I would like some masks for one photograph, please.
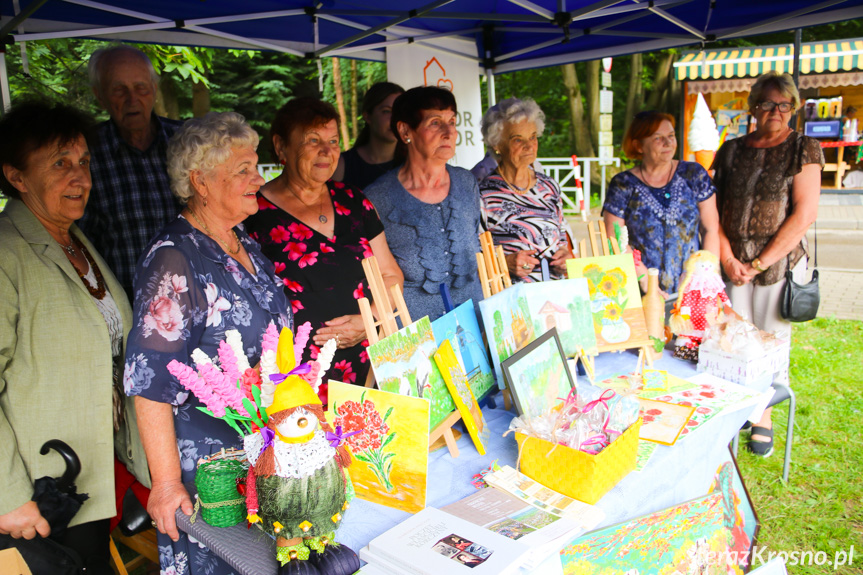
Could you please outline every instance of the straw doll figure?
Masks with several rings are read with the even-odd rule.
[[[279,574],[304,574],[349,575],[360,568],[359,560],[351,549],[334,543],[334,534],[348,505],[348,492],[352,491],[345,467],[350,463],[350,455],[342,444],[344,438],[335,434],[325,419],[321,401],[310,385],[298,375],[290,375],[277,385],[272,404],[267,408],[268,422],[258,432],[245,437],[244,446],[250,465],[246,486],[246,499],[249,523],[261,523],[261,528],[276,539]]]

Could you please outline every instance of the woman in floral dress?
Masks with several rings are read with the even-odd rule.
[[[133,327],[128,339],[124,380],[126,393],[135,397],[140,433],[150,466],[153,485],[147,508],[157,528],[161,573],[173,575],[201,574],[224,575],[234,571],[207,548],[178,531],[174,518],[177,508],[191,515],[192,502],[184,484],[194,481],[197,460],[229,447],[241,447],[241,438],[226,423],[195,409],[202,404],[165,369],[170,360],[188,363],[195,348],[214,358],[227,330],[239,330],[251,365],[259,362],[261,336],[271,322],[279,328],[292,326],[291,312],[272,265],[238,223],[258,209],[256,193],[263,181],[256,170],[258,136],[237,113],[212,114],[187,122],[172,139],[168,149],[168,168],[173,191],[187,207],[154,238],[136,271]]]
[[[677,149],[673,116],[655,111],[640,112],[633,121],[624,139],[623,147],[628,157],[642,160],[639,165],[612,178],[603,207],[604,222],[609,236],[614,237],[614,224],[627,225],[630,245],[641,252],[641,263],[636,259],[636,270],[642,290],[646,292],[647,268],[658,268],[660,288],[664,294],[676,294],[686,259],[701,248],[719,256],[719,217],[716,205],[715,188],[706,170],[695,162],[679,161],[673,159]]]
[[[338,338],[339,347],[324,381],[332,379],[347,383],[364,384],[369,366],[365,348],[368,344],[357,301],[361,297],[372,297],[368,292],[361,260],[375,254],[386,286],[403,282],[402,274],[388,247],[382,225],[374,208],[361,192],[331,179],[339,160],[338,114],[331,105],[314,98],[299,98],[289,102],[278,111],[271,127],[272,143],[279,162],[286,167],[281,175],[261,188],[258,198],[260,210],[246,220],[245,225],[251,236],[258,241],[264,254],[274,262],[292,306],[296,325],[311,321],[313,332],[304,360],[316,358],[319,348],[331,338]]]

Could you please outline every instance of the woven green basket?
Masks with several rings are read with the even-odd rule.
[[[195,482],[198,492],[198,502],[201,508],[201,515],[204,521],[210,525],[217,527],[230,527],[241,522],[246,516],[245,498],[237,491],[237,479],[245,476],[248,468],[244,461],[236,459],[216,459],[200,463],[196,471]]]

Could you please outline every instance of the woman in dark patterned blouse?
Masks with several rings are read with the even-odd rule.
[[[654,111],[640,112],[633,121],[624,139],[623,148],[628,157],[642,160],[638,166],[615,176],[610,183],[603,208],[604,220],[609,236],[614,236],[614,223],[627,225],[630,245],[641,252],[642,264],[636,266],[642,289],[646,288],[647,268],[659,268],[660,288],[666,295],[676,292],[686,259],[701,248],[719,254],[719,226],[714,187],[706,170],[697,163],[673,159],[677,149],[673,116]]]
[[[721,223],[721,263],[727,282],[727,293],[736,311],[764,331],[787,331],[790,337],[790,324],[779,315],[780,299],[784,287],[786,270],[791,269],[796,281],[802,282],[806,269],[806,232],[817,216],[823,155],[818,142],[791,129],[788,124],[800,102],[799,94],[790,76],[772,71],[761,76],[753,86],[748,101],[750,111],[757,123],[757,129],[746,137],[726,142],[719,150],[713,165]],[[758,455],[769,456],[773,451],[771,412],[767,410],[759,424],[753,427],[749,448]],[[788,375],[784,372],[779,383],[787,383]]]
[[[544,113],[532,99],[509,98],[490,108],[483,117],[481,128],[484,140],[498,162],[497,168],[480,182],[480,192],[483,204],[483,217],[496,245],[503,246],[510,275],[514,281],[541,281],[540,258],[549,259],[551,279],[566,278],[566,260],[574,257],[570,248],[569,227],[564,217],[560,187],[553,179],[534,170],[533,164],[537,159],[538,139],[544,129]]]
[[[350,383],[364,384],[368,368],[368,358],[364,348],[368,345],[357,302],[360,297],[368,297],[361,259],[375,254],[386,286],[403,283],[402,273],[389,250],[380,220],[372,205],[360,191],[331,180],[339,159],[338,114],[331,105],[314,98],[299,98],[289,102],[278,111],[271,127],[272,144],[279,160],[285,167],[281,175],[261,188],[258,197],[259,211],[245,221],[245,225],[251,236],[260,242],[263,253],[274,262],[293,308],[295,325],[311,322],[313,331],[307,353],[314,359],[320,347],[330,339],[338,336],[339,348],[325,378]]]

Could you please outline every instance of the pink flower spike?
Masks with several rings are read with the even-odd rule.
[[[273,322],[270,322],[262,338],[262,354],[267,351],[271,351],[276,352],[278,343],[279,331]]]
[[[294,341],[295,365],[300,365],[302,362],[302,356],[309,338],[310,333],[312,328],[311,323],[307,321],[296,329],[296,333]]]
[[[218,353],[221,367],[229,382],[236,382],[242,378],[237,366],[237,359],[231,346],[225,341],[221,341],[219,345]]]

